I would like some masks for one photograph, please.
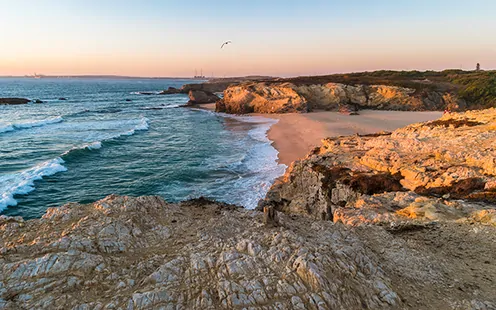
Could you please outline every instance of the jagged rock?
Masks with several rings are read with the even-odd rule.
[[[199,90],[190,90],[188,95],[190,100],[189,100],[188,104],[192,105],[193,104],[199,104],[214,103],[220,99],[219,97],[212,93],[207,91]]]
[[[469,201],[483,201],[491,203],[478,209],[481,211],[494,210],[496,202],[496,193],[494,186],[496,179],[496,109],[460,113],[453,113],[435,121],[407,126],[390,134],[384,133],[375,135],[342,137],[325,139],[322,147],[315,150],[305,159],[294,163],[283,177],[270,190],[261,206],[270,205],[283,212],[308,215],[316,219],[329,219],[352,225],[387,223],[414,220],[458,220],[484,218],[473,215],[477,212],[471,205],[464,203],[453,204],[449,201],[463,199]],[[489,218],[480,222],[493,223]],[[401,192],[411,193],[405,197]],[[421,196],[428,197],[422,201]]]
[[[31,100],[23,98],[0,98],[0,105],[11,105],[26,104],[30,102]]]
[[[110,196],[105,199],[89,205],[70,204],[59,208],[49,208],[42,219],[24,221],[19,218],[0,217],[0,244],[2,248],[0,263],[0,295],[2,308],[68,308],[83,309],[101,307],[144,309],[174,306],[189,309],[210,309],[246,307],[270,308],[289,307],[296,302],[301,307],[331,308],[339,305],[352,307],[389,308],[401,304],[401,300],[392,288],[389,278],[383,273],[376,260],[356,236],[328,222],[312,223],[304,218],[296,222],[284,216],[285,229],[264,227],[262,213],[220,204],[206,200],[192,200],[181,205],[167,204],[159,197],[141,197],[137,198]],[[301,226],[320,230],[318,235],[303,238],[296,228]]]
[[[494,218],[491,211],[475,213],[465,222],[475,224],[461,226],[408,224],[385,227],[364,226],[351,230],[340,224],[279,213],[279,227],[264,226],[263,213],[199,198],[180,204],[168,204],[158,197],[130,197],[110,196],[92,204],[70,204],[57,208],[50,208],[41,219],[25,221],[18,217],[0,216],[0,309],[156,309],[160,308],[217,309],[249,308],[254,309],[396,309],[441,308],[445,305],[471,304],[477,295],[477,305],[492,305],[496,302],[491,282],[496,274],[496,269],[484,263],[495,254],[495,227],[478,225],[479,218],[489,221]],[[392,197],[377,198],[398,203],[398,208],[420,201],[418,195],[405,192]]]

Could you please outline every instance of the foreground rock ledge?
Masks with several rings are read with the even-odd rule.
[[[48,209],[42,219],[24,221],[20,218],[0,217],[0,309],[289,309],[326,309],[467,308],[488,309],[494,305],[494,271],[495,236],[493,227],[443,224],[405,232],[389,232],[380,227],[370,226],[351,229],[328,221],[316,221],[304,216],[279,215],[280,227],[269,228],[262,225],[262,213],[200,199],[179,204],[168,204],[158,197],[130,197],[111,196],[92,204],[69,204],[62,207]],[[490,266],[479,260],[491,260]]]

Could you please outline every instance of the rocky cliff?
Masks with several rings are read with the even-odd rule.
[[[306,158],[293,164],[282,179],[271,189],[262,205],[268,205],[287,213],[304,214],[316,219],[326,219],[349,224],[408,222],[412,219],[429,220],[449,219],[463,221],[481,221],[496,225],[496,109],[448,114],[435,121],[411,125],[393,132],[364,136],[351,136],[325,139],[321,148],[316,149]]]
[[[283,113],[308,112],[314,110],[329,110],[336,111],[340,110],[355,111],[362,109],[417,111],[442,110],[446,109],[455,110],[464,110],[467,106],[464,100],[457,98],[453,93],[427,90],[419,91],[411,88],[383,85],[349,85],[337,83],[315,84],[296,84],[289,82],[251,82],[230,86],[224,92],[224,99],[217,104],[217,111],[237,114],[250,113]]]

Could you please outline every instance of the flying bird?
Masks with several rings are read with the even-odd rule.
[[[231,41],[227,41],[225,42],[221,45],[221,50],[225,45],[233,43]]]

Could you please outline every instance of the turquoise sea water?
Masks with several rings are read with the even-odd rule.
[[[0,97],[19,97],[42,100],[46,103],[11,106],[0,105],[0,214],[30,218],[42,216],[47,207],[63,205],[68,202],[92,202],[113,193],[124,195],[160,195],[170,202],[203,196],[252,208],[263,197],[275,178],[284,172],[285,166],[277,164],[277,152],[266,137],[266,132],[273,122],[265,118],[228,116],[205,111],[178,107],[188,101],[187,95],[144,95],[139,92],[157,92],[170,86],[179,87],[191,80],[119,79],[0,79]]]

